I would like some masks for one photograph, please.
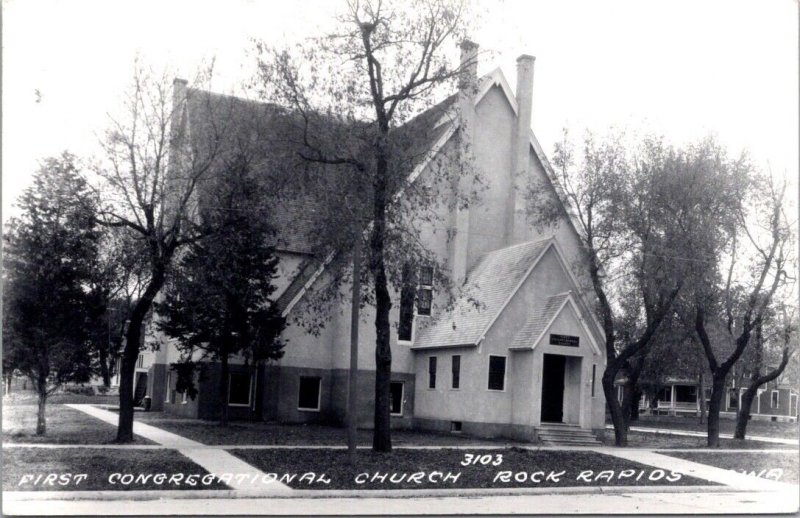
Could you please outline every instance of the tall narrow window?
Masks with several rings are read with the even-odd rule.
[[[417,293],[417,315],[430,316],[432,311],[433,277],[433,267],[427,266],[420,268],[419,281],[419,287]]]
[[[771,408],[777,408],[779,405],[779,391],[774,389],[771,393]]]
[[[168,372],[167,375],[165,389],[165,397],[164,401],[168,403],[170,402],[171,386],[171,372]]]
[[[506,369],[506,357],[500,356],[489,356],[489,365],[488,388],[490,390],[496,390],[500,391],[504,390],[505,375]]]
[[[144,359],[143,354],[139,354],[137,360],[136,367],[139,368],[143,368],[143,361]]]
[[[451,387],[454,389],[460,389],[460,363],[461,355],[453,355],[452,358],[452,382]]]
[[[391,408],[390,415],[401,416],[403,413],[404,385],[405,383],[392,381],[390,384],[391,400]]]
[[[398,326],[398,340],[403,341],[412,341],[414,313],[414,306],[415,282],[412,268],[408,265],[405,265],[402,272],[402,283],[400,299],[400,312]]]
[[[596,370],[596,364],[593,364],[592,367],[591,389],[591,397],[595,397],[595,390]]]
[[[436,379],[437,361],[437,357],[433,356],[429,358],[429,364],[428,368],[429,380],[428,386],[430,390],[436,388]]]

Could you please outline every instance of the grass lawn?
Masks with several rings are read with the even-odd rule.
[[[689,417],[679,416],[641,416],[638,420],[631,423],[633,427],[665,428],[702,432],[707,432],[707,423],[699,423],[699,418],[694,416]],[[798,439],[799,423],[776,422],[757,420],[751,420],[747,427],[747,435],[791,439]],[[735,427],[735,419],[720,418],[720,432],[726,434],[733,434]]]
[[[210,477],[210,484],[204,484],[201,477],[209,473],[174,450],[141,450],[58,448],[51,449],[33,448],[5,448],[3,452],[3,490],[42,491],[173,489],[229,489],[226,485]],[[146,480],[133,481],[127,484],[119,477],[124,474],[143,475],[153,474]],[[187,484],[187,476],[195,474],[196,485]],[[163,482],[159,483],[153,478],[159,474],[165,474]],[[58,479],[51,476],[51,483],[46,483],[48,473],[63,477]],[[181,480],[170,478],[174,474],[183,475]],[[109,476],[119,474],[112,479],[116,484],[109,483]],[[76,476],[82,474],[87,476],[80,481]]]
[[[628,446],[638,448],[665,449],[676,448],[680,449],[689,448],[707,448],[707,437],[696,437],[644,432],[628,431]],[[758,449],[783,449],[797,451],[799,446],[748,440],[720,439],[720,448],[749,450]],[[603,443],[608,446],[614,446],[614,437],[613,430],[607,430]]]
[[[119,404],[119,395],[91,395],[68,393],[56,393],[49,397],[47,403],[52,404]],[[38,401],[36,394],[32,391],[17,391],[3,397],[3,407],[19,405],[36,405]]]
[[[457,450],[443,449],[409,450],[395,449],[391,454],[380,454],[369,451],[359,451],[356,466],[347,465],[347,451],[324,449],[283,450],[230,450],[235,455],[266,473],[297,474],[296,479],[284,481],[291,487],[299,489],[398,489],[560,487],[639,485],[714,485],[709,482],[686,476],[676,477],[655,468],[597,453],[584,451],[528,450],[513,448],[498,450]],[[300,481],[302,473],[323,473],[331,480],[330,484]],[[483,456],[490,464],[462,466],[466,453]],[[613,471],[612,480],[594,480],[598,473],[605,470]],[[444,475],[430,475],[435,472],[460,474],[455,481],[443,481]],[[376,474],[388,474],[384,480],[370,479]],[[408,480],[414,473],[425,473],[416,479]],[[561,474],[547,479],[549,473]],[[667,481],[667,475],[678,480]],[[390,480],[394,474],[396,484]],[[499,463],[497,455],[503,455]]]
[[[208,445],[288,445],[341,446],[347,444],[346,428],[322,425],[282,424],[270,422],[232,422],[226,427],[222,427],[216,422],[180,418],[159,412],[137,412],[134,419]],[[494,441],[487,439],[479,439],[452,434],[440,434],[416,431],[392,430],[392,444],[400,446],[406,444],[436,446],[486,444]],[[359,445],[372,445],[372,430],[359,430]],[[498,439],[504,443],[511,442],[505,439]]]
[[[667,455],[739,472],[758,473],[775,469],[783,470],[779,481],[797,484],[800,480],[800,467],[797,452],[788,453],[767,453],[745,452],[738,453],[718,452],[672,452]],[[767,474],[763,472],[762,476]]]
[[[112,442],[116,437],[116,426],[99,420],[81,412],[60,404],[48,404],[46,408],[47,433],[44,437],[35,435],[37,415],[37,405],[17,405],[3,406],[2,424],[3,442],[20,443],[92,444]],[[136,436],[134,441],[139,444],[154,444],[152,441]]]

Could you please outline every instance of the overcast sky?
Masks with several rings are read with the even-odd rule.
[[[515,59],[522,52],[535,55],[533,128],[548,154],[564,126],[580,133],[584,127],[600,132],[613,125],[664,134],[672,142],[680,143],[714,132],[734,153],[747,148],[757,163],[796,179],[798,159],[798,10],[796,0],[718,1],[527,0],[478,2],[473,39],[492,54],[482,59],[480,74],[501,66],[511,85],[515,84]],[[14,213],[12,202],[28,184],[39,159],[68,150],[83,157],[95,153],[97,140],[131,76],[135,56],[157,68],[167,66],[186,78],[205,60],[216,59],[214,90],[231,91],[252,75],[251,39],[256,38],[275,44],[302,39],[326,27],[341,3],[333,0],[277,1],[104,1],[3,0],[3,83],[2,196],[3,222]]]

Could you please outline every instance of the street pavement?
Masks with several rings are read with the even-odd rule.
[[[4,499],[4,512],[19,515],[59,514],[64,515],[113,515],[125,512],[140,515],[323,515],[414,515],[489,514],[496,515],[519,514],[547,515],[560,514],[722,514],[771,514],[796,512],[798,508],[798,493],[752,492],[710,492],[702,491],[687,493],[643,492],[623,492],[603,494],[556,494],[490,495],[466,497],[420,497],[400,496],[392,498],[366,496],[362,498],[204,498],[177,500],[147,500],[79,501],[61,500],[39,501],[17,501]]]

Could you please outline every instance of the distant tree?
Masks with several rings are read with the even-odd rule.
[[[111,382],[111,378],[117,374],[119,360],[124,343],[128,317],[133,306],[141,294],[146,280],[148,267],[146,257],[130,229],[122,227],[105,228],[103,233],[94,277],[91,284],[91,324],[89,340],[91,348],[93,370],[102,380],[104,387],[108,388]]]
[[[690,307],[693,313],[694,329],[703,348],[712,376],[712,388],[708,418],[708,446],[715,447],[719,446],[719,416],[729,374],[752,342],[753,336],[763,324],[772,303],[779,292],[785,288],[792,263],[792,229],[784,212],[785,186],[777,188],[771,178],[756,174],[748,163],[742,160],[726,164],[724,155],[717,153],[706,155],[710,171],[728,171],[737,177],[737,200],[729,205],[736,211],[728,224],[720,227],[716,235],[696,244],[691,252],[703,260],[694,261]],[[709,191],[724,189],[726,184],[719,178],[709,179]]]
[[[45,408],[48,396],[68,382],[84,382],[89,380],[91,371],[88,336],[90,298],[89,291],[100,235],[96,223],[96,205],[90,189],[78,171],[75,156],[65,153],[58,157],[45,159],[30,186],[17,202],[22,214],[11,221],[5,235],[4,261],[3,324],[4,367],[16,371],[31,380],[38,396],[37,436],[46,434]]]
[[[241,161],[226,168],[228,174],[219,180],[201,201],[201,221],[210,237],[191,244],[177,266],[173,281],[165,292],[164,301],[155,304],[159,317],[156,326],[168,336],[177,339],[177,346],[183,357],[182,363],[189,366],[199,361],[194,354],[197,350],[203,357],[222,363],[219,388],[221,425],[228,425],[229,360],[232,356],[242,354],[254,369],[260,361],[278,359],[282,356],[283,343],[279,337],[285,326],[285,320],[271,298],[276,289],[274,283],[278,262],[272,244],[274,240],[268,214],[258,204],[264,199],[246,163]],[[178,366],[180,390],[191,390],[192,369]]]
[[[349,1],[335,32],[312,40],[290,51],[277,51],[260,45],[261,90],[265,98],[297,114],[298,155],[307,163],[332,168],[347,168],[342,185],[337,186],[343,203],[337,206],[348,209],[334,213],[326,231],[341,229],[324,242],[334,251],[353,250],[353,239],[361,239],[362,232],[369,233],[364,262],[371,289],[363,291],[364,302],[374,304],[376,337],[375,350],[376,368],[373,451],[391,451],[390,410],[391,347],[389,314],[392,304],[389,284],[402,285],[402,267],[437,263],[436,258],[419,240],[420,227],[433,218],[433,211],[425,211],[443,199],[437,195],[442,187],[451,188],[468,168],[456,159],[419,182],[409,181],[410,172],[428,152],[433,141],[426,127],[402,125],[431,104],[435,94],[453,91],[449,88],[475,66],[475,57],[459,66],[450,65],[448,55],[465,36],[465,7],[461,1],[419,0],[411,2],[369,1]],[[435,268],[439,281],[446,283],[445,268]],[[443,111],[429,116],[447,119]]]

